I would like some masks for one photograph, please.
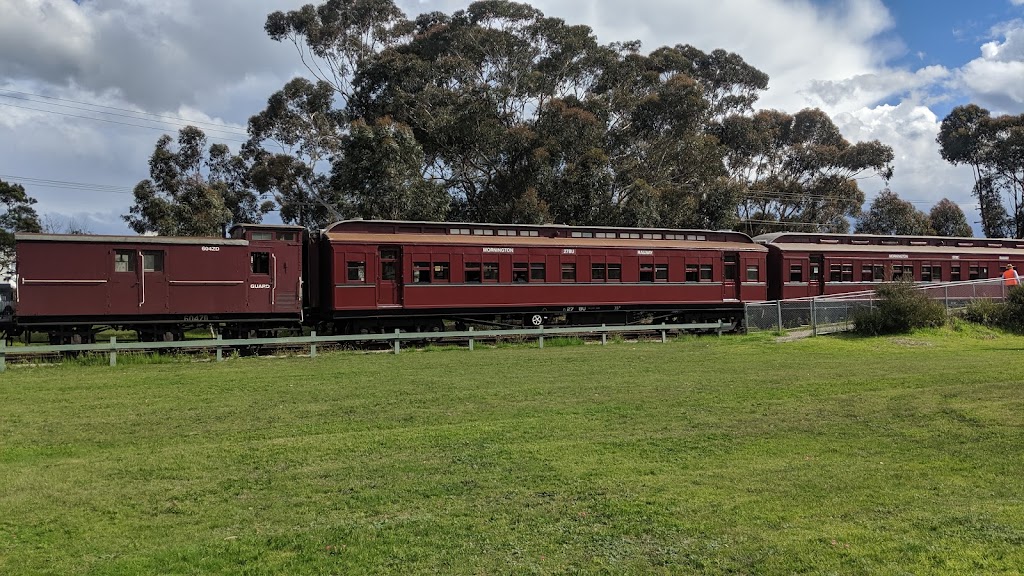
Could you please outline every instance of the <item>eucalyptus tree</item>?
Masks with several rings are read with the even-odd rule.
[[[935,235],[935,231],[931,226],[929,215],[915,208],[913,204],[899,198],[897,194],[886,188],[877,195],[872,202],[868,211],[858,220],[855,232],[866,234],[899,235]]]
[[[27,194],[25,188],[21,185],[0,180],[0,237],[0,268],[10,269],[14,259],[14,252],[15,244],[14,235],[18,232],[41,232],[42,228],[39,216],[34,207],[36,200]]]
[[[973,237],[973,232],[962,209],[955,203],[945,198],[932,207],[929,213],[930,226],[938,236],[959,237]]]
[[[214,144],[207,147],[207,139],[202,130],[192,125],[179,130],[176,146],[171,136],[165,134],[159,138],[149,162],[150,178],[139,182],[133,190],[134,202],[127,214],[122,216],[129,226],[138,233],[156,233],[160,235],[201,236],[215,236],[221,234],[223,225],[259,222],[273,207],[272,203],[260,201],[256,193],[247,186],[245,164],[223,144]]]
[[[743,195],[738,208],[743,230],[751,234],[802,226],[824,231],[845,232],[849,230],[849,218],[858,216],[865,198],[859,183],[860,178],[875,176],[886,182],[892,177],[893,149],[877,141],[849,143],[828,116],[819,109],[806,109],[793,115],[774,110],[760,111],[751,116],[734,115],[724,119],[717,133],[727,148],[726,160],[731,174],[743,187]]]

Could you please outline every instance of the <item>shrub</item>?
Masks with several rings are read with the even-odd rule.
[[[999,324],[1006,329],[1018,333],[1024,333],[1024,288],[1017,286],[1009,289],[1006,298],[1006,302],[1002,309],[1002,313],[999,319]]]
[[[875,335],[905,333],[917,328],[942,326],[946,321],[946,312],[942,304],[931,300],[924,294],[915,290],[912,282],[903,281],[881,285],[876,291],[878,300],[874,309],[862,311],[854,315],[854,328],[856,332],[867,335]]]
[[[991,327],[996,326],[1002,326],[1006,308],[1005,304],[986,299],[971,301],[962,312],[961,317],[966,321]]]

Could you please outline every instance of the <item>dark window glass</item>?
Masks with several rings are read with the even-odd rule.
[[[604,281],[606,278],[606,268],[605,264],[601,263],[602,264],[592,264],[592,281]]]
[[[347,264],[347,280],[355,282],[365,282],[365,262],[361,261],[349,261]]]
[[[513,263],[513,277],[512,279],[514,283],[527,283],[529,275],[528,263]]]
[[[258,231],[254,231],[251,235],[251,239],[255,241],[268,241],[273,240],[273,232]]]
[[[654,282],[654,268],[653,264],[640,264],[639,278],[640,282]]]
[[[613,263],[609,263],[607,266],[607,279],[610,281],[621,281],[621,264]]]
[[[251,272],[254,274],[270,274],[270,254],[267,252],[254,252],[250,254],[251,266]]]
[[[713,268],[711,264],[700,264],[700,282],[711,281],[713,278]]]
[[[398,250],[393,248],[381,248],[380,251],[380,258],[383,260],[398,260]]]
[[[932,269],[930,265],[923,265],[921,269],[921,280],[924,282],[932,282]]]
[[[136,269],[136,255],[134,251],[129,251],[117,250],[115,252],[114,269],[115,272],[134,272]]]
[[[892,281],[900,281],[903,277],[903,265],[892,265]]]
[[[448,262],[433,262],[433,279],[440,281],[448,281],[450,276],[450,267]]]
[[[871,265],[863,265],[862,267],[861,282],[869,282],[873,281],[873,269]]]
[[[284,241],[291,242],[295,240],[295,232],[278,232],[277,237],[278,241]]]
[[[479,262],[473,263],[466,262],[464,268],[464,281],[467,283],[480,283],[482,280],[481,264]]]
[[[668,264],[655,264],[655,280],[668,281]]]
[[[830,265],[830,271],[829,282],[837,282],[841,281],[841,265],[836,264],[834,265]]]
[[[885,270],[884,265],[873,265],[873,281],[885,281]]]
[[[143,251],[143,272],[164,272],[164,251]]]
[[[791,265],[790,274],[790,282],[803,282],[802,265]]]
[[[383,261],[381,264],[381,279],[385,281],[394,281],[397,277],[397,264],[393,261]]]
[[[961,267],[958,265],[951,267],[951,281],[961,281]]]
[[[546,272],[544,263],[530,263],[530,280],[544,282],[546,279]]]
[[[723,273],[725,280],[735,280],[737,272],[737,264],[734,262],[729,262],[727,261],[724,265]]]
[[[937,282],[942,282],[942,268],[938,265],[934,265],[932,268],[932,281]]]
[[[759,267],[756,265],[748,265],[746,269],[746,278],[748,282],[759,282]]]
[[[699,282],[699,270],[698,265],[694,264],[687,264],[685,267],[685,282]]]
[[[431,266],[430,262],[415,262],[414,266],[413,283],[431,283]]]
[[[484,263],[483,276],[485,281],[491,281],[496,282],[499,278],[499,268],[498,263]]]
[[[820,265],[815,263],[811,263],[809,270],[809,282],[818,282],[820,279]]]
[[[989,278],[989,274],[988,267],[984,266],[982,266],[979,273],[981,279],[985,279]]]
[[[851,264],[843,264],[842,267],[842,282],[853,282],[854,278],[853,265]]]
[[[575,263],[561,263],[561,277],[563,282],[575,282],[576,278],[576,267]]]

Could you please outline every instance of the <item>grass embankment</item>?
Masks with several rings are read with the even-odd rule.
[[[0,377],[0,574],[146,574],[551,573],[1016,573],[1024,564],[1024,400],[1020,380],[1023,338],[937,333],[897,339],[820,338],[779,344],[769,337],[687,338],[668,343],[423,352],[388,355],[329,354],[313,359],[242,359],[223,363],[15,368]]]

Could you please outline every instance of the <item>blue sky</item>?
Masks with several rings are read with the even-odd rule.
[[[306,0],[0,0],[0,177],[21,182],[39,201],[38,210],[58,220],[73,218],[94,232],[128,232],[120,216],[129,209],[131,187],[147,176],[147,160],[158,137],[195,121],[224,130],[209,136],[237,149],[248,117],[264,108],[267,97],[291,78],[305,72],[291,46],[268,40],[262,26],[270,11],[296,9]],[[691,44],[707,51],[720,48],[735,52],[772,78],[758,106],[794,112],[811,106],[825,109],[850,141],[879,140],[893,147],[896,157],[892,190],[925,211],[944,197],[956,201],[976,220],[970,169],[950,166],[940,159],[934,139],[942,119],[954,106],[972,101],[997,113],[1024,114],[1024,0],[629,0],[532,0],[547,15],[590,26],[602,43],[639,39],[647,51],[663,45]],[[435,10],[451,12],[468,6],[467,0],[396,0],[409,16]],[[871,179],[860,182],[869,199],[886,185]],[[138,121],[107,115],[112,107],[138,116]]]

